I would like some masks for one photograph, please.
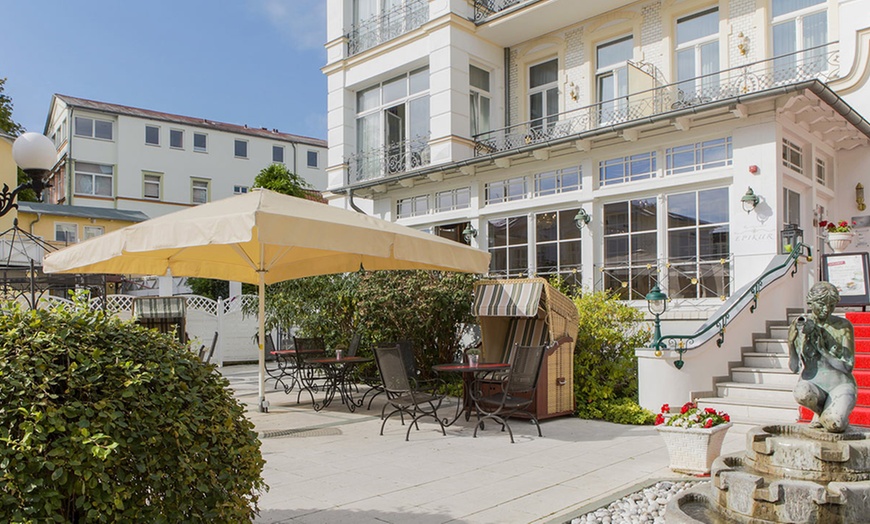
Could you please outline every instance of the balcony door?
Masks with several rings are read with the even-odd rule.
[[[405,171],[404,153],[406,124],[405,109],[405,105],[401,104],[393,107],[388,108],[385,112],[385,140],[387,156],[387,169],[390,174]]]
[[[558,58],[529,67],[529,119],[531,123],[531,131],[540,133],[546,131],[555,124],[559,110],[558,69]]]
[[[633,53],[633,38],[631,35],[596,46],[596,93],[599,106],[599,122],[603,124],[609,122],[627,119],[629,85],[628,62],[631,58]]]
[[[678,19],[676,27],[676,59],[677,77],[679,88],[677,102],[689,105],[706,102],[718,98],[719,74],[719,15],[716,7]]]

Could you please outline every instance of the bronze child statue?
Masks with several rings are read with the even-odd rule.
[[[807,301],[811,314],[799,317],[791,324],[788,335],[789,355],[789,367],[793,373],[800,373],[800,378],[794,390],[794,396],[798,403],[815,412],[810,428],[822,428],[833,433],[843,433],[849,425],[849,417],[856,403],[857,395],[857,385],[852,373],[855,361],[854,350],[854,333],[852,324],[844,318],[831,315],[840,298],[836,287],[827,282],[819,282],[813,286],[807,296]]]

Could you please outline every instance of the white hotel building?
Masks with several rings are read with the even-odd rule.
[[[815,254],[826,251],[817,223],[860,216],[855,187],[870,173],[870,97],[865,85],[870,69],[870,0],[328,0],[327,63],[323,70],[328,78],[328,188],[336,198],[370,199],[375,215],[462,241],[464,230],[477,232],[469,242],[492,253],[491,274],[512,276],[560,274],[587,289],[613,289],[638,306],[656,282],[671,299],[663,323],[664,333],[689,333],[716,314],[740,288],[756,279],[780,251],[783,226],[796,224]],[[723,347],[700,340],[692,351],[640,352],[641,404],[650,407],[713,391],[714,378],[726,376],[767,320],[785,320],[786,308],[801,308],[807,288],[820,277],[818,257],[800,262],[800,278],[786,279],[761,293],[757,310],[732,319]],[[591,219],[581,228],[574,223],[581,209]],[[687,365],[681,372],[672,364],[682,357]]]
[[[283,163],[321,192],[326,188],[326,142],[319,139],[285,133],[276,130],[238,125],[56,94],[52,99],[44,133],[55,142],[58,152],[58,164],[44,198],[47,203],[110,208],[143,212],[151,218],[191,206],[247,192],[259,171],[273,163]]]

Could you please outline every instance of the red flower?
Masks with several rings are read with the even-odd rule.
[[[716,410],[712,408],[708,407],[709,408],[705,408],[705,412],[708,414],[716,414]]]
[[[824,228],[824,227],[828,226],[829,222],[825,220],[819,222],[819,226]]]
[[[688,402],[682,406],[681,410],[681,414],[685,414],[687,411],[696,407],[693,402]]]
[[[668,403],[666,403],[662,405],[661,409],[661,413],[670,413],[670,408]]]
[[[841,221],[840,221],[838,225],[841,227],[845,227],[849,225],[847,221],[843,220]]]
[[[721,414],[721,415],[726,422],[730,422],[730,416],[727,414]]]
[[[713,419],[711,418],[707,418],[704,424],[704,428],[709,428],[713,426]]]
[[[657,425],[664,423],[664,419],[665,420],[662,414],[658,414],[655,418],[654,424]]]

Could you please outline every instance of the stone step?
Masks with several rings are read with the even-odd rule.
[[[768,424],[787,423],[792,423],[798,420],[799,416],[798,406],[794,401],[788,402],[780,402],[768,400],[763,401],[755,400],[728,399],[716,397],[698,399],[698,406],[703,409],[709,407],[729,414],[731,420],[742,424],[746,421],[763,421]]]
[[[787,339],[783,338],[760,338],[755,340],[754,348],[756,352],[765,353],[788,354],[788,346]]]
[[[763,401],[767,400],[779,402],[794,402],[792,388],[786,386],[763,384],[754,384],[734,382],[721,382],[717,384],[717,397],[731,400],[738,399],[752,401]]]
[[[756,368],[765,368],[788,369],[789,356],[787,354],[771,353],[743,353],[743,363],[745,367]]]
[[[798,376],[787,369],[742,367],[732,368],[732,373],[731,377],[734,382],[758,384],[780,385],[793,388],[797,382]]]
[[[768,334],[770,338],[775,339],[787,340],[789,327],[788,325],[782,325],[778,326],[770,326]]]

